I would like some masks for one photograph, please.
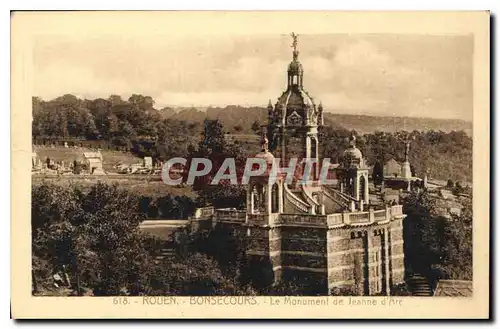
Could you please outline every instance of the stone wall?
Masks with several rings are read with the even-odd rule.
[[[398,219],[391,222],[390,225],[389,243],[390,247],[390,254],[391,280],[391,285],[393,285],[404,282],[405,271],[404,260],[403,230],[402,220]]]
[[[314,293],[326,294],[337,289],[357,295],[368,295],[389,294],[391,286],[404,281],[403,227],[402,222],[404,216],[400,210],[394,208],[368,214],[361,213],[351,214],[322,215],[274,214],[247,214],[246,222],[236,221],[232,218],[224,223],[220,222],[216,224],[227,226],[246,238],[246,248],[250,274],[259,285],[266,286],[281,280],[291,280],[302,285],[314,287]],[[363,216],[363,220],[357,220],[357,216]]]
[[[292,279],[296,282],[303,285],[311,284],[311,280],[316,285],[320,282],[326,292],[327,268],[327,255],[326,251],[327,245],[326,228],[303,227],[299,226],[294,227],[286,226],[281,226],[281,264],[283,271],[283,279],[288,280]]]

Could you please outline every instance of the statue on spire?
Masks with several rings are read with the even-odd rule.
[[[267,137],[267,132],[265,128],[263,126],[261,133],[261,150],[264,152],[268,152],[269,148],[269,141]]]
[[[296,60],[298,56],[297,45],[298,42],[297,41],[298,35],[293,32],[289,35],[291,35],[293,41],[291,46],[294,50],[293,51],[293,56],[294,60]]]
[[[354,133],[355,132],[352,132],[350,137],[349,138],[349,143],[350,147],[354,148],[355,146],[356,148],[356,137]]]

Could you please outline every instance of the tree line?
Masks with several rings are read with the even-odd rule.
[[[54,284],[58,283],[69,290],[71,295],[115,296],[136,296],[140,295],[159,296],[169,295],[182,296],[231,295],[242,296],[265,295],[294,295],[308,293],[291,283],[284,283],[271,287],[263,287],[249,280],[246,269],[245,248],[241,234],[234,234],[232,230],[219,226],[210,232],[198,233],[185,228],[175,232],[172,240],[161,239],[140,231],[139,224],[147,217],[141,209],[139,197],[112,185],[99,182],[86,191],[76,186],[61,186],[45,182],[32,188],[32,257],[33,291],[35,295],[62,294]],[[173,248],[173,255],[160,257],[160,251]]]
[[[449,218],[445,218],[438,213],[438,208],[435,197],[428,190],[421,190],[412,192],[403,199],[403,211],[407,216],[404,221],[404,240],[405,266],[408,274],[418,273],[427,277],[433,286],[439,279],[472,280],[473,274],[472,259],[473,247],[472,242],[473,230],[472,201],[470,197],[458,198],[462,208],[460,214],[451,213]]]
[[[188,157],[199,149],[200,140],[207,138],[207,126],[217,121],[223,137],[226,133],[239,134],[259,134],[261,125],[266,123],[264,108],[245,108],[233,106],[226,109],[208,109],[206,114],[193,108],[190,115],[177,115],[173,109],[155,110],[153,97],[134,94],[124,101],[120,96],[113,95],[106,99],[80,99],[72,95],[66,95],[47,101],[33,96],[33,118],[32,129],[34,141],[41,140],[84,140],[115,147],[132,152],[140,157],[151,156],[156,160],[164,160],[174,157]],[[431,177],[442,180],[472,181],[472,139],[463,131],[434,131],[388,132],[376,131],[372,133],[360,134],[353,130],[346,129],[328,119],[320,130],[321,155],[338,161],[348,144],[348,136],[354,133],[357,137],[357,145],[363,153],[367,163],[371,166],[382,165],[392,158],[400,162],[404,160],[404,143],[401,139],[404,134],[411,133],[414,138],[411,143],[409,157],[414,174],[423,177],[427,172]],[[259,145],[235,142],[239,153],[246,156],[258,152]]]

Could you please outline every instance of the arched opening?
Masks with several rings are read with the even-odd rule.
[[[272,188],[272,205],[271,209],[272,213],[278,213],[279,211],[279,188],[277,183],[275,183]]]
[[[260,184],[255,184],[252,191],[253,195],[253,209],[255,213],[264,213],[265,211],[265,193],[263,186]]]

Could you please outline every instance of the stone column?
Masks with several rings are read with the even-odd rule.
[[[365,189],[364,193],[365,193],[364,197],[365,203],[369,204],[369,186],[368,175],[366,175],[365,178],[365,187],[364,187]]]
[[[284,212],[284,201],[283,188],[283,184],[285,183],[278,183],[279,203],[278,201],[279,214]]]
[[[373,291],[372,286],[373,281],[372,276],[372,270],[371,266],[373,253],[372,250],[372,244],[373,246],[372,238],[370,230],[366,230],[368,231],[365,231],[367,242],[367,253],[368,257],[366,267],[367,265],[367,275],[366,280],[368,280],[368,295],[372,295]]]
[[[263,195],[266,205],[265,203],[266,214],[271,214],[272,212],[272,186],[268,184],[263,187]]]
[[[385,294],[389,296],[391,287],[390,286],[390,271],[389,260],[390,262],[389,256],[390,258],[389,251],[389,243],[388,239],[389,229],[385,228],[383,232],[384,236],[384,250],[381,252],[384,252],[384,260],[385,258],[384,271],[385,269],[384,277],[386,289]]]
[[[305,137],[305,154],[306,158],[311,158],[311,140],[309,136],[307,134]]]
[[[282,270],[283,263],[282,265],[281,248],[282,250],[281,241],[281,227],[271,227],[268,232],[269,232],[269,254],[274,275],[274,282],[276,283],[282,280],[282,275],[283,269]]]
[[[247,213],[254,214],[254,208],[255,210],[254,204],[254,200],[253,185],[251,184],[250,183],[249,188],[247,195]]]
[[[360,178],[359,174],[356,174],[356,177],[354,181],[354,193],[353,197],[357,200],[360,200],[359,191],[359,184]]]

